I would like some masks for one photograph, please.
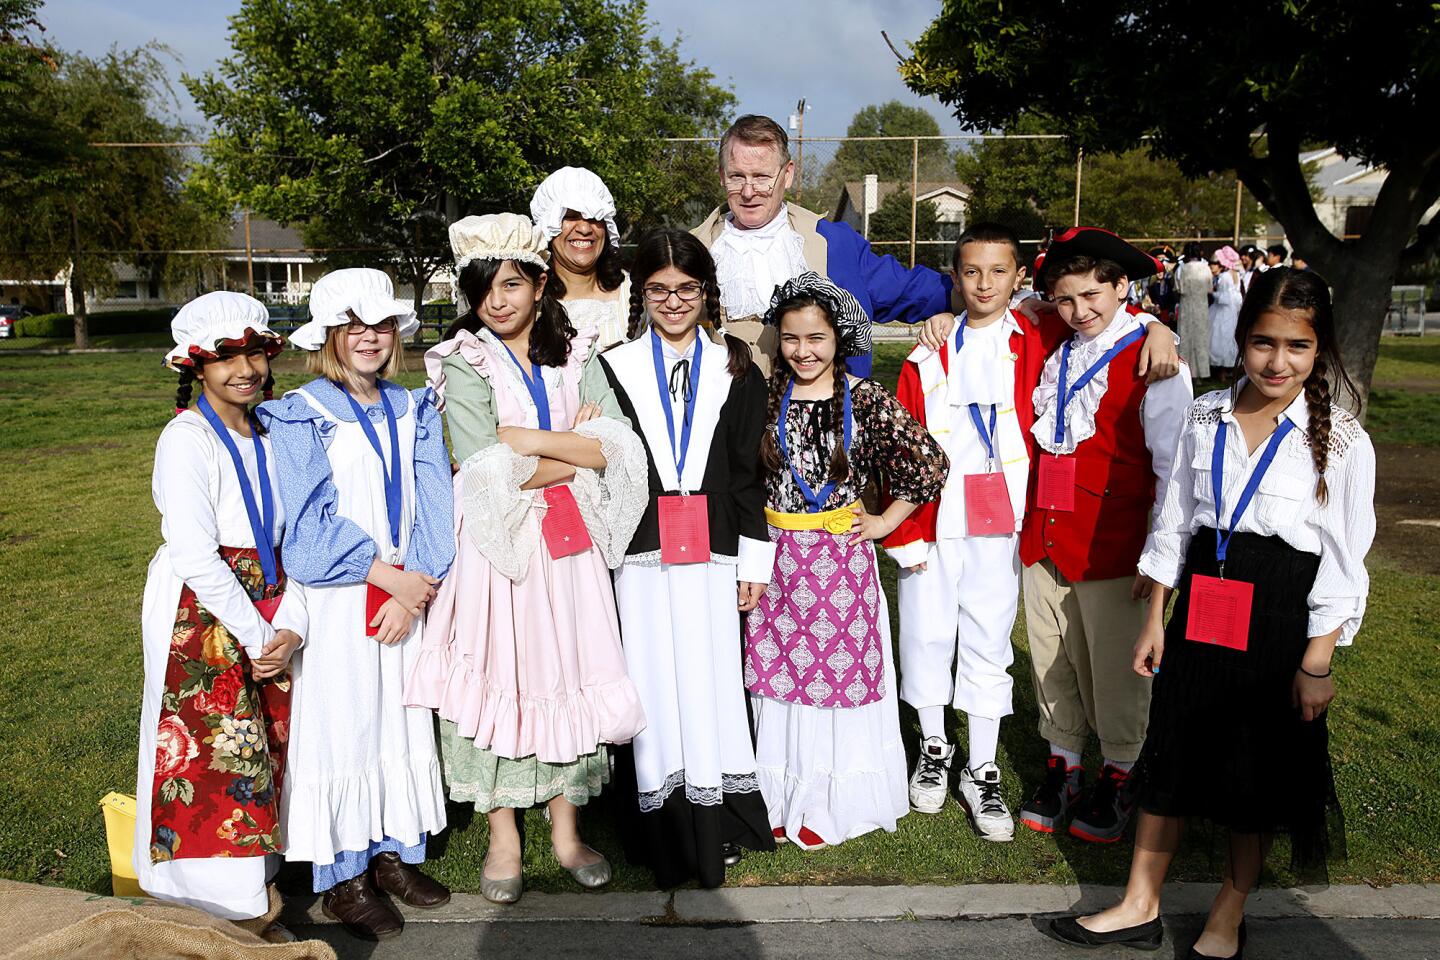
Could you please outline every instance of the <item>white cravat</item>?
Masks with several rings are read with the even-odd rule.
[[[741,229],[733,224],[733,214],[727,214],[721,235],[711,249],[716,262],[722,303],[728,315],[737,318],[762,315],[768,310],[775,287],[809,269],[803,257],[803,239],[789,224],[787,207],[783,203],[777,216],[763,226],[752,229]]]

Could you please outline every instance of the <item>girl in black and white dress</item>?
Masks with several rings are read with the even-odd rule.
[[[1147,621],[1136,644],[1134,669],[1154,679],[1148,736],[1139,762],[1141,808],[1129,881],[1122,903],[1093,916],[1055,920],[1057,937],[1083,946],[1115,942],[1157,947],[1161,939],[1159,894],[1186,818],[1204,818],[1228,830],[1229,848],[1222,885],[1191,957],[1240,957],[1244,951],[1244,902],[1257,883],[1272,834],[1288,833],[1296,867],[1318,864],[1344,837],[1330,833],[1340,823],[1329,756],[1326,710],[1335,694],[1330,665],[1336,646],[1350,645],[1363,620],[1369,583],[1364,561],[1375,534],[1373,445],[1357,419],[1332,401],[1332,388],[1350,387],[1339,357],[1328,287],[1313,273],[1274,268],[1257,278],[1241,308],[1236,335],[1245,374],[1233,387],[1196,398],[1187,415],[1162,508],[1138,568],[1155,582]],[[1168,627],[1161,624],[1171,590],[1179,593]]]
[[[719,313],[719,294],[711,255],[695,237],[680,230],[660,230],[643,239],[634,255],[629,338],[600,357],[621,409],[645,444],[649,463],[650,500],[614,582],[628,670],[641,698],[648,724],[633,743],[635,797],[627,803],[622,828],[628,860],[650,866],[660,887],[670,887],[694,878],[704,887],[718,886],[741,848],[774,849],[748,724],[741,661],[740,614],[753,610],[770,579],[774,556],[764,516],[765,488],[758,447],[766,425],[767,385],[742,341],[709,330]],[[629,751],[617,750],[617,786],[626,787]]]

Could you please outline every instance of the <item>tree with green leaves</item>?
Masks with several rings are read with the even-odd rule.
[[[915,45],[900,71],[913,91],[939,97],[968,128],[1003,129],[1025,113],[1035,113],[1091,155],[1133,150],[1146,135],[1151,154],[1174,161],[1186,176],[1201,177],[1234,170],[1315,268],[1333,284],[1343,354],[1363,393],[1367,394],[1392,279],[1400,267],[1421,261],[1440,243],[1440,217],[1422,226],[1421,218],[1440,197],[1440,129],[1434,122],[1435,103],[1440,103],[1440,22],[1434,4],[1397,0],[1297,0],[1249,6],[1243,19],[1199,15],[1190,6],[1135,0],[1057,4],[1043,0],[947,0],[941,13]],[[1334,145],[1342,154],[1385,169],[1388,173],[1363,236],[1344,240],[1327,230],[1316,211],[1299,155],[1314,144]]]
[[[971,222],[990,221],[1007,225],[1023,239],[1040,239],[1048,227],[1056,224],[1061,210],[1068,219],[1071,210],[1065,205],[1073,203],[1074,148],[1063,139],[992,139],[979,141],[956,156],[956,174],[973,192],[968,216]],[[1032,136],[1051,134],[1042,119],[1030,114],[1023,114],[1004,132]]]
[[[676,173],[686,167],[657,162],[663,153],[658,137],[718,135],[728,118],[734,98],[670,46],[649,38],[642,0],[246,0],[231,21],[232,55],[213,73],[186,82],[214,127],[205,184],[217,202],[239,204],[280,222],[303,224],[308,243],[327,247],[331,264],[391,262],[401,283],[412,284],[418,305],[428,278],[448,257],[446,226],[463,214],[526,210],[535,184],[561,165],[587,166],[607,181],[625,218],[659,218],[692,200],[697,188],[677,189]]]
[[[863,180],[866,175],[874,174],[883,182],[903,182],[908,187],[912,177],[916,141],[851,139],[841,143],[832,160],[821,169],[811,184],[809,176],[805,188],[807,195],[818,197],[810,203],[820,206],[833,204],[843,183]],[[863,107],[853,116],[845,135],[850,138],[885,137],[933,137],[942,135],[938,123],[928,111],[893,100],[885,103]],[[919,160],[919,181],[947,180],[952,175],[953,165],[948,142],[943,140],[922,140],[918,142]],[[905,232],[908,237],[908,207]]]
[[[73,309],[76,347],[88,346],[87,292],[114,285],[117,265],[127,263],[155,280],[176,280],[181,272],[194,273],[195,260],[175,257],[169,250],[217,246],[224,226],[190,198],[184,186],[188,163],[180,152],[166,149],[115,149],[94,146],[105,142],[166,142],[186,139],[188,130],[166,119],[165,97],[170,92],[155,47],[112,52],[97,60],[47,50],[44,57],[55,66],[22,78],[27,100],[15,105],[33,117],[35,150],[25,159],[26,178],[0,177],[0,264],[11,271],[35,275],[67,274]]]

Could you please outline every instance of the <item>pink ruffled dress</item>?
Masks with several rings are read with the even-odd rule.
[[[543,490],[520,489],[536,468],[537,458],[520,456],[495,438],[498,426],[537,427],[537,410],[513,359],[489,330],[462,334],[426,354],[428,379],[441,400],[459,470],[455,478],[457,556],[427,617],[420,656],[406,686],[407,703],[435,709],[441,718],[441,747],[450,799],[475,802],[478,810],[527,806],[561,795],[580,805],[597,793],[609,774],[605,744],[629,742],[646,723],[637,693],[626,671],[609,569],[619,564],[647,499],[644,447],[620,412],[598,363],[587,365],[596,337],[592,330],[576,335],[565,367],[543,369],[553,431],[574,431],[599,440],[608,464],[602,471],[579,468],[569,484],[594,546],[578,554],[552,559],[541,533],[541,519],[547,508]],[[599,404],[603,415],[574,428],[575,416],[586,401]]]

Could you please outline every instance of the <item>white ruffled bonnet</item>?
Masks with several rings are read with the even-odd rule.
[[[572,210],[587,219],[605,221],[608,242],[617,250],[620,242],[619,232],[615,219],[616,207],[613,195],[600,177],[586,168],[567,166],[555,171],[537,187],[530,205],[531,216],[537,226],[544,230],[547,241],[552,240],[561,232],[567,210]]]
[[[173,370],[216,358],[222,346],[236,346],[254,338],[264,342],[267,354],[272,357],[283,348],[283,340],[268,325],[269,315],[267,306],[248,295],[229,291],[214,291],[190,301],[180,308],[171,322],[171,332],[176,346],[165,355],[165,365]]]
[[[325,274],[312,287],[309,302],[311,320],[289,335],[290,342],[301,349],[314,352],[322,347],[328,335],[328,328],[350,323],[351,313],[363,323],[373,326],[393,316],[398,323],[397,335],[403,339],[413,335],[420,327],[412,302],[394,298],[393,283],[388,275],[381,270],[370,268],[344,268]]]
[[[525,216],[511,213],[466,216],[449,226],[450,243],[455,261],[452,289],[458,317],[470,313],[471,306],[459,287],[459,276],[468,265],[479,260],[514,260],[529,263],[548,270],[547,256],[548,243],[544,231]]]

